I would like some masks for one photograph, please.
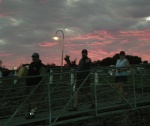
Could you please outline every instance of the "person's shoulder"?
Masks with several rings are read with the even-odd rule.
[[[46,65],[45,64],[41,62],[41,66],[46,67]]]
[[[83,61],[83,58],[82,58],[78,61],[81,62]]]
[[[34,66],[34,62],[31,62],[29,65],[29,67]]]
[[[86,58],[91,60],[91,58],[88,57]]]
[[[129,63],[129,60],[127,59],[125,59],[125,62]]]
[[[88,57],[87,59],[91,62],[90,63],[92,62],[91,58]]]
[[[42,63],[41,67],[46,69],[46,65]]]
[[[119,60],[121,59],[117,59],[117,62],[121,61]]]
[[[40,62],[40,67],[44,69],[46,69],[46,65],[44,63]]]
[[[34,64],[34,62],[32,62],[28,65],[30,65]]]
[[[47,66],[40,60],[39,59],[38,64],[40,66]]]
[[[125,58],[125,60],[124,58],[125,62],[128,62],[128,59]]]

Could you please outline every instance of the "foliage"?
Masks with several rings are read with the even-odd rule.
[[[51,63],[47,63],[46,67],[47,66],[48,67],[52,67],[57,66],[53,63],[49,64]]]
[[[144,63],[142,64],[148,64],[148,61],[146,60],[142,62]]]
[[[119,54],[116,54],[112,57],[108,57],[101,60],[94,61],[92,62],[92,66],[106,66],[115,65],[115,64],[117,60],[118,58],[119,60]],[[126,58],[129,60],[130,64],[138,64],[142,63],[142,60],[141,57],[129,55],[126,55]],[[64,59],[66,62],[67,63],[63,65],[66,66],[76,67],[77,65],[76,61],[77,59],[72,60],[74,61],[70,61],[70,56],[68,55],[66,55]],[[52,67],[56,67],[56,64],[54,63],[47,63],[46,67],[48,68]],[[0,67],[2,68],[5,68],[6,69],[4,66],[2,67],[2,63],[3,63],[1,59],[0,61]],[[22,64],[17,68],[20,68],[20,66],[25,66],[30,64]],[[144,61],[143,61],[144,64],[148,64],[148,61],[146,60]]]
[[[106,66],[115,65],[115,64],[117,60],[118,58],[119,60],[119,54],[116,54],[112,57],[108,57],[103,59],[100,64],[102,66]],[[129,61],[130,64],[138,64],[142,63],[142,62],[141,58],[137,56],[127,55],[126,56],[126,57]],[[94,61],[94,64],[98,64],[97,63],[97,61]],[[100,62],[99,59],[98,62]],[[94,66],[95,66],[96,65],[94,65]]]

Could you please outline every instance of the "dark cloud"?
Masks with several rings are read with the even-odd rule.
[[[84,47],[90,50],[91,54],[89,54],[92,58],[94,60],[100,59],[110,55],[113,55],[116,51],[120,51],[122,49],[129,51],[129,53],[134,53],[147,58],[146,53],[143,53],[149,51],[148,44],[150,37],[150,35],[146,33],[149,32],[150,26],[150,21],[145,21],[146,17],[150,16],[149,11],[150,13],[150,0],[2,0],[0,4],[0,54],[2,55],[6,54],[5,59],[3,56],[4,63],[12,61],[18,65],[19,61],[24,62],[30,62],[30,55],[34,52],[39,52],[43,58],[44,62],[52,62],[51,58],[55,59],[56,63],[60,62],[61,52],[61,48],[62,34],[58,33],[60,38],[59,42],[54,42],[51,37],[54,36],[56,31],[59,29],[63,30],[65,37],[65,54],[70,54],[74,58],[78,57],[79,60],[80,56],[80,50]],[[139,36],[142,32],[147,36]],[[141,53],[137,50],[141,49]],[[14,61],[14,55],[16,62]],[[6,57],[10,57],[7,60]]]

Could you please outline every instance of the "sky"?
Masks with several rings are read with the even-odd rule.
[[[69,54],[71,60],[77,59],[77,64],[81,57],[81,49],[88,49],[88,55],[91,59],[93,61],[101,60],[107,57],[111,57],[122,50],[126,52],[127,55],[132,55],[141,57],[142,61],[146,60],[150,63],[150,0],[0,0],[0,59],[5,67],[11,69],[15,66],[19,66],[25,63],[32,63],[31,55],[35,52],[40,53],[40,58],[44,64],[48,64],[54,63],[57,65],[61,65],[62,46],[63,41],[64,40],[64,57]],[[57,42],[51,38],[56,35],[60,38]],[[63,33],[65,38],[63,39]]]

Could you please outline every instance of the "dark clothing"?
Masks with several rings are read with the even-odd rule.
[[[90,72],[91,63],[91,60],[90,58],[86,57],[87,58],[81,58],[81,60],[79,62],[77,69],[77,79],[76,88],[78,88],[84,81]],[[81,89],[81,91],[89,91],[90,89],[90,76],[89,76],[83,85]],[[89,59],[90,61],[90,62],[86,63],[87,62],[85,61]]]
[[[39,62],[35,63],[36,62],[33,62],[30,64],[27,76],[35,76],[40,75],[40,69],[41,67],[45,67],[43,63],[42,63],[40,59]],[[42,77],[35,77],[31,78],[27,78],[26,81],[26,85],[29,86],[36,85],[41,81]]]
[[[115,79],[115,83],[120,83],[118,82],[125,84],[127,83],[127,76],[116,76]]]
[[[81,58],[78,65],[77,70],[78,71],[90,70],[91,64],[91,60],[90,58],[86,57],[87,58]],[[87,61],[89,59],[90,61],[90,62],[86,63],[86,59]]]
[[[45,83],[40,83],[42,84],[38,85],[40,81],[41,81],[43,77],[33,77],[36,76],[44,74],[42,73],[46,74],[43,71],[47,72],[46,71],[45,66],[41,61],[40,59],[38,62],[33,62],[30,64],[27,76],[34,76],[30,78],[27,78],[26,80],[26,84],[25,95],[27,96],[31,95],[30,96],[27,101],[26,108],[26,113],[30,115],[32,113],[33,115],[38,105],[41,101],[40,99],[43,97],[41,94],[43,91],[45,85],[42,85]],[[33,93],[32,95],[30,94]]]

